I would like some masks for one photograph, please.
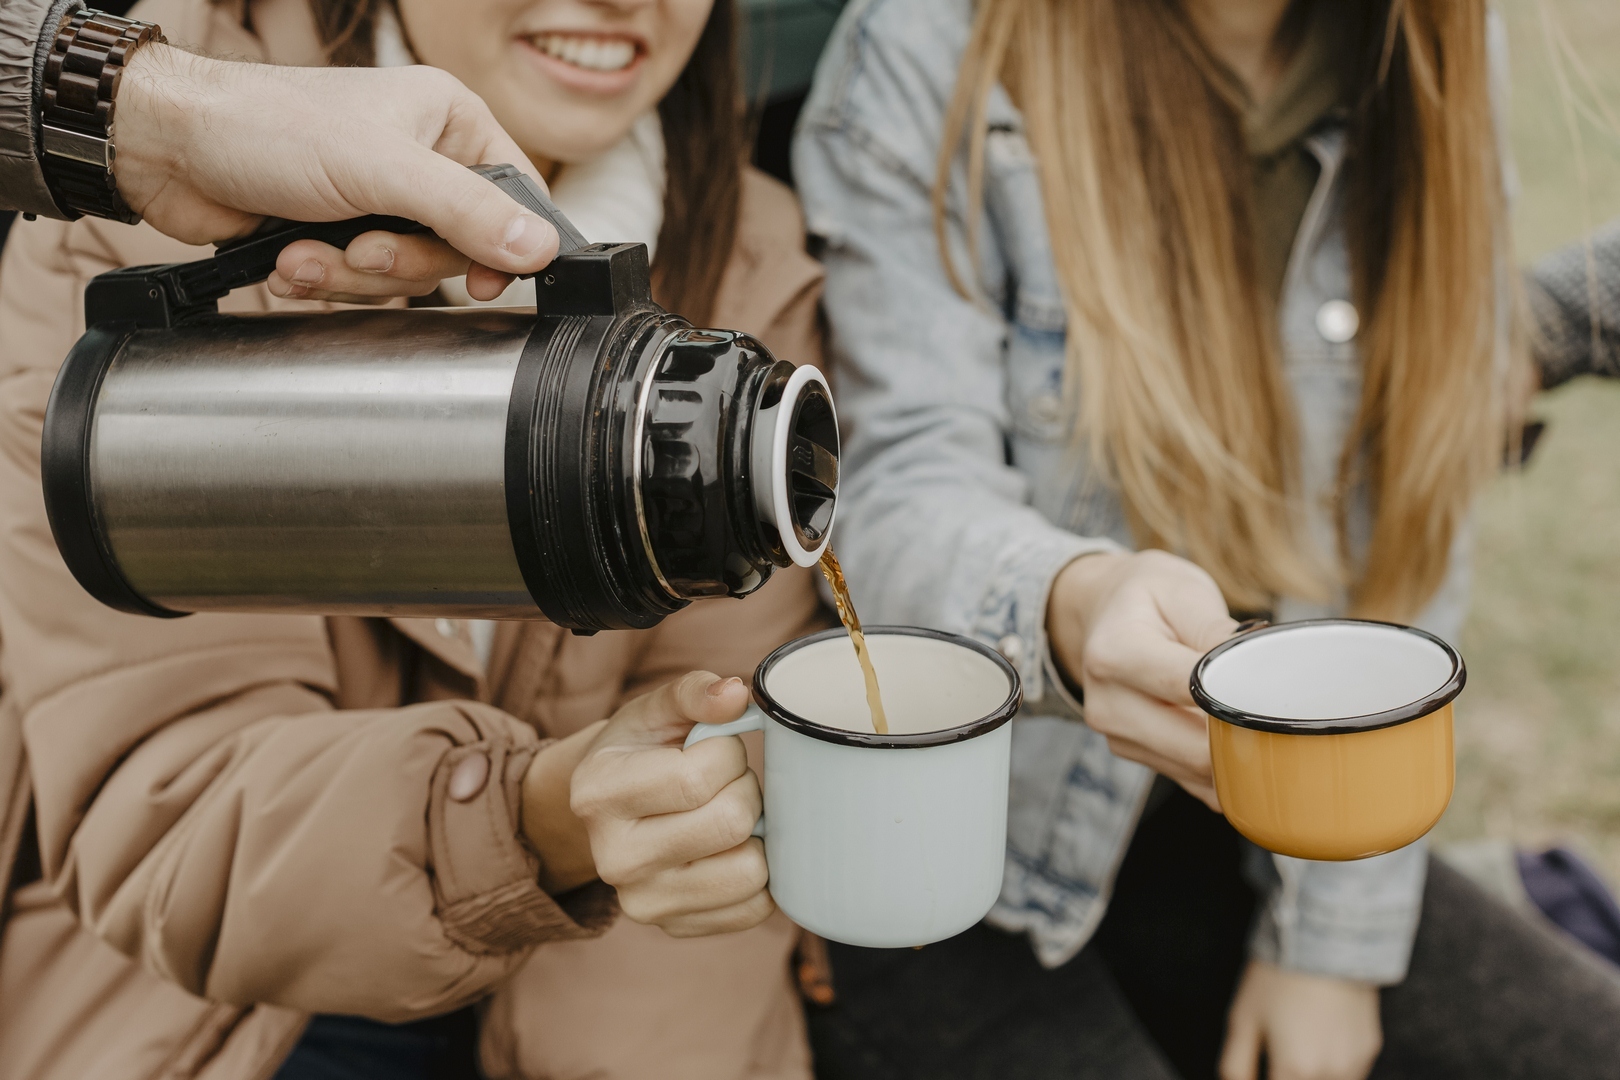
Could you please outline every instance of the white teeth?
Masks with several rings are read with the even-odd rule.
[[[621,39],[592,37],[570,34],[547,33],[534,36],[530,39],[537,48],[549,56],[588,70],[612,72],[627,68],[635,58],[635,46]]]

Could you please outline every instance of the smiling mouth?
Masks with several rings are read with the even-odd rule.
[[[627,69],[636,59],[638,50],[634,43],[623,38],[561,33],[543,33],[530,36],[528,40],[537,50],[554,59],[587,71],[612,73]]]

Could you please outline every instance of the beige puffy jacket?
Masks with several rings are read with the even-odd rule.
[[[203,615],[165,622],[104,609],[75,585],[53,546],[38,485],[42,413],[59,363],[83,328],[81,293],[88,278],[113,267],[204,256],[143,226],[40,220],[13,229],[0,272],[0,882],[9,880],[0,930],[0,1077],[13,1080],[269,1077],[314,1011],[407,1020],[484,999],[483,1066],[492,1077],[808,1077],[802,1025],[788,967],[797,929],[780,916],[743,935],[677,942],[613,916],[610,890],[598,883],[557,898],[544,894],[516,827],[519,779],[539,745],[607,715],[624,699],[694,667],[744,676],[771,646],[826,622],[806,572],[781,573],[753,599],[699,603],[652,630],[576,638],[547,624],[502,624],[486,674],[462,626],[425,620]],[[738,236],[713,321],[756,334],[783,359],[817,359],[820,268],[804,254],[798,207],[785,187],[749,172]],[[138,9],[176,41],[225,55],[263,57],[236,4],[161,0]],[[448,771],[469,753],[492,758],[491,783],[469,803],[445,798]],[[238,312],[320,306],[275,300],[262,286],[235,292],[221,309]]]

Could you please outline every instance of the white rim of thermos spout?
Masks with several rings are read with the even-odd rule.
[[[771,515],[770,521],[776,528],[784,549],[795,564],[805,567],[815,566],[828,544],[837,512],[837,499],[833,505],[833,514],[819,544],[813,549],[806,549],[799,541],[793,525],[790,503],[788,452],[791,424],[787,423],[806,387],[813,383],[823,388],[836,425],[836,413],[828,380],[817,367],[807,364],[798,367],[785,384],[781,398],[774,410],[775,418],[772,434],[770,464],[771,492],[766,509]]]

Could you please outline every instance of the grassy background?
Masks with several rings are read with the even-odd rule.
[[[1585,378],[1543,396],[1533,410],[1549,427],[1528,469],[1500,478],[1486,495],[1479,518],[1474,608],[1461,641],[1471,678],[1459,704],[1457,794],[1435,837],[1442,841],[1497,836],[1527,847],[1563,842],[1593,859],[1613,883],[1620,884],[1620,384]],[[1620,137],[1588,119],[1577,119],[1587,164],[1583,183],[1560,87],[1543,29],[1544,13],[1561,27],[1615,115],[1620,114],[1620,3],[1615,0],[1498,0],[1509,29],[1513,69],[1511,139],[1521,185],[1514,223],[1520,257],[1526,261],[1581,236],[1589,227],[1620,216]]]

